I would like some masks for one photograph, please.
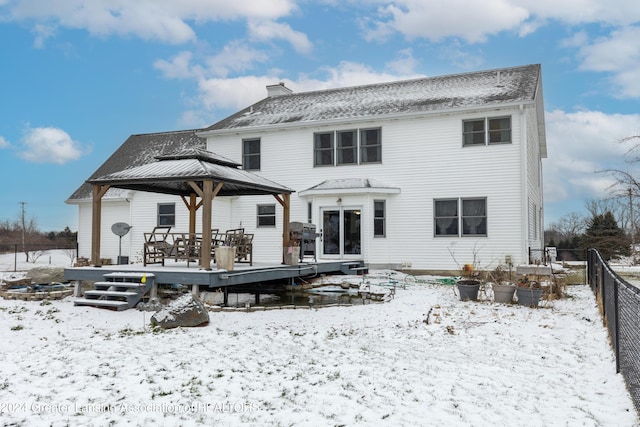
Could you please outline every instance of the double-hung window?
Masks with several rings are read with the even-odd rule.
[[[274,227],[276,224],[276,211],[275,204],[269,204],[267,205],[257,205],[257,227]]]
[[[385,200],[374,200],[374,237],[386,237],[386,225]]]
[[[159,203],[157,206],[157,226],[175,226],[175,203]]]
[[[487,236],[487,202],[486,198],[465,198],[459,199],[440,199],[434,201],[434,232],[435,236],[451,236],[456,237],[463,236]]]
[[[334,166],[334,132],[327,132],[325,133],[314,133],[314,166]]]
[[[243,142],[243,170],[260,170],[260,139],[244,139]]]
[[[361,163],[380,163],[382,160],[381,137],[381,128],[375,128],[373,129],[364,129],[360,131],[360,149]]]
[[[507,144],[512,142],[511,137],[511,117],[496,117],[494,118],[486,118],[467,120],[463,120],[463,146],[469,146],[496,144]]]
[[[337,138],[337,165],[352,164],[357,164],[358,160],[357,155],[357,131],[353,130],[341,131],[336,132]]]
[[[314,133],[314,167],[323,166],[346,165],[352,165],[372,163],[381,163],[382,159],[382,147],[381,128],[372,128],[370,129],[362,129],[346,130]]]

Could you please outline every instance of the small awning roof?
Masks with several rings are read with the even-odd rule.
[[[356,194],[398,194],[401,192],[400,188],[387,185],[375,180],[367,178],[351,178],[347,179],[334,179],[326,180],[316,185],[297,193],[302,197],[320,195],[333,195]]]
[[[91,185],[108,185],[113,187],[139,191],[186,196],[194,192],[189,182],[196,182],[202,189],[202,181],[211,180],[215,184],[224,183],[217,196],[291,194],[294,190],[250,172],[241,169],[239,164],[209,151],[196,148],[192,148],[179,152],[155,157],[157,161],[150,163],[87,180]]]

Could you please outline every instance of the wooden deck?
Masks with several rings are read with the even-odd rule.
[[[215,289],[238,285],[243,285],[278,280],[283,280],[300,277],[311,277],[322,274],[360,274],[366,272],[363,261],[334,260],[336,261],[305,262],[295,265],[256,263],[252,266],[236,263],[232,271],[214,269],[205,271],[192,263],[188,267],[186,262],[167,262],[165,266],[157,265],[128,264],[124,265],[106,265],[99,267],[81,267],[65,268],[64,277],[66,281],[89,281],[98,282],[104,280],[105,273],[132,272],[153,274],[157,284],[172,284],[197,285],[204,289],[208,288]]]

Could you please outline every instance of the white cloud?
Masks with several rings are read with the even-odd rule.
[[[50,28],[61,27],[85,30],[94,35],[105,36],[116,35],[137,37],[147,40],[156,40],[167,43],[178,44],[196,39],[195,31],[188,22],[201,23],[235,19],[277,19],[291,13],[296,7],[294,0],[262,0],[258,2],[251,0],[183,0],[179,1],[171,0],[137,1],[125,0],[17,0],[6,6],[8,19],[23,22],[34,22],[38,25],[45,23]]]
[[[184,51],[175,55],[169,61],[161,59],[154,61],[153,67],[161,71],[164,77],[170,79],[185,79],[194,77],[200,74],[200,68],[196,66],[192,67],[191,63],[193,56],[192,52]]]
[[[7,148],[10,146],[9,140],[8,142],[4,137],[0,136],[0,149]]]
[[[281,39],[290,43],[295,50],[299,53],[307,54],[311,52],[313,45],[305,34],[294,30],[287,24],[261,20],[261,21],[253,20],[249,22],[249,28],[250,38],[261,41],[268,41],[276,39]]]
[[[216,55],[206,59],[207,69],[213,76],[225,77],[232,72],[243,72],[252,69],[255,63],[266,62],[269,58],[265,52],[251,48],[247,44],[240,41],[235,41],[228,44]]]
[[[318,73],[324,78],[313,78],[306,75],[301,75],[295,80],[278,78],[276,71],[272,75],[256,76],[247,76],[227,79],[219,78],[201,79],[199,83],[202,104],[208,109],[223,109],[238,110],[254,103],[267,96],[266,86],[282,82],[291,89],[297,92],[326,89],[376,83],[418,77],[415,73],[404,74],[400,73],[378,73],[368,66],[358,63],[343,61],[335,68],[323,68]]]
[[[627,27],[613,31],[608,37],[602,38],[588,44],[586,40],[578,52],[582,62],[580,66],[582,70],[611,73],[611,81],[615,87],[616,96],[623,98],[635,98],[640,97],[640,46],[637,42],[640,38],[640,27]]]
[[[393,72],[398,74],[405,75],[414,74],[416,68],[419,64],[419,61],[413,56],[413,52],[411,48],[407,48],[400,51],[397,59],[390,61],[386,63],[386,68]]]
[[[614,181],[608,175],[597,172],[609,169],[626,169],[630,167],[625,161],[625,154],[630,149],[630,144],[619,143],[623,138],[637,134],[640,127],[640,114],[607,114],[596,111],[584,111],[569,113],[558,110],[546,113],[548,157],[543,163],[546,202],[559,202],[568,198],[599,198],[607,195],[607,190]]]
[[[82,156],[84,151],[81,144],[71,139],[70,135],[63,130],[58,128],[48,127],[42,128],[28,128],[22,139],[22,148],[18,155],[28,161],[36,163],[47,163],[64,164],[72,160],[76,160]]]
[[[379,10],[380,20],[374,22],[374,28],[366,35],[371,39],[380,39],[386,37],[393,31],[400,32],[410,39],[419,38],[427,38],[435,42],[450,37],[460,37],[471,43],[485,41],[487,36],[506,30],[514,30],[529,18],[529,12],[524,8],[514,4],[507,0],[486,0],[481,2],[465,0],[401,0],[385,6]]]
[[[636,0],[616,0],[613,2],[610,0],[566,0],[562,1],[552,0],[513,0],[512,3],[516,4],[528,10],[531,14],[543,19],[551,19],[574,25],[588,23],[601,23],[609,25],[627,25],[640,20],[640,3]]]

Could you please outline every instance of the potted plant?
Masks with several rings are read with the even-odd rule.
[[[476,301],[478,298],[478,294],[481,283],[478,277],[478,273],[474,269],[473,265],[469,264],[465,264],[463,270],[463,274],[461,279],[456,282],[456,286],[458,290],[459,299],[462,301],[468,301],[466,300]]]
[[[518,281],[516,291],[517,300],[519,305],[531,307],[538,307],[538,304],[542,295],[542,288],[539,282],[535,280],[531,280],[528,275],[523,275]]]
[[[514,294],[517,286],[511,282],[510,272],[502,265],[498,265],[489,275],[492,285],[491,285],[494,297],[494,301],[500,303],[512,303]]]

